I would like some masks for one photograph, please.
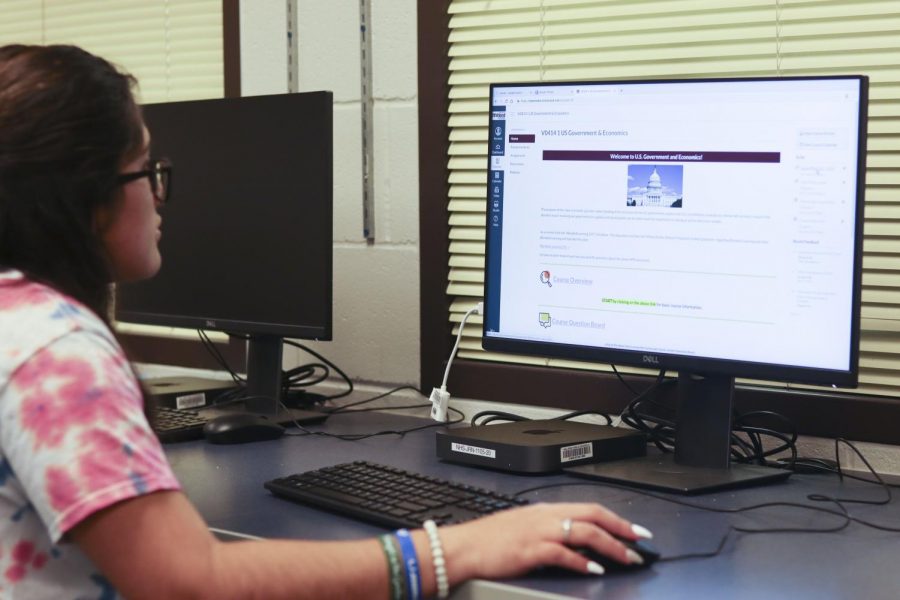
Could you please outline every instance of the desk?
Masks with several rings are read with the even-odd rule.
[[[744,515],[729,515],[684,508],[630,491],[606,487],[564,475],[542,476],[510,475],[437,461],[432,429],[399,436],[386,436],[351,442],[318,436],[294,437],[246,445],[216,446],[197,441],[167,446],[165,450],[186,492],[212,527],[266,537],[341,540],[377,536],[386,530],[273,497],[261,486],[264,481],[288,474],[363,458],[507,493],[549,483],[582,482],[586,485],[556,488],[528,494],[530,501],[597,501],[651,530],[663,557],[714,550],[730,523],[753,527],[826,527],[841,520],[835,517],[798,509],[775,508]],[[784,598],[819,600],[834,598],[897,599],[900,595],[900,535],[852,524],[840,533],[733,534],[719,557],[659,563],[643,571],[599,577],[534,575],[504,582],[473,582],[455,591],[454,598],[643,598],[671,600]],[[848,481],[842,485],[834,476],[794,475],[786,483],[682,499],[708,506],[733,507],[776,501],[823,505],[805,500],[810,493],[879,499],[885,494],[875,486]],[[421,425],[422,419],[372,412],[331,416],[326,424],[309,428],[336,433],[363,433]],[[899,501],[887,506],[848,506],[853,515],[882,524],[900,528]]]

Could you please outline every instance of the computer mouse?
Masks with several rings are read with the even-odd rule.
[[[625,571],[631,571],[646,568],[650,566],[660,558],[661,554],[651,543],[643,539],[634,541],[619,538],[619,541],[642,557],[644,560],[643,564],[624,564],[617,561],[612,558],[585,547],[575,548],[578,552],[587,558],[601,565],[607,573]]]
[[[204,426],[204,437],[208,442],[216,444],[229,444],[244,443],[275,439],[280,437],[284,434],[285,428],[265,416],[251,413],[230,413],[212,418]]]

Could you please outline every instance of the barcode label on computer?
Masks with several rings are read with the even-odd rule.
[[[592,443],[588,442],[575,445],[563,447],[560,450],[560,461],[563,463],[586,458],[590,458],[593,456],[592,447]]]
[[[496,459],[496,450],[474,446],[453,442],[450,449],[454,452],[458,452],[487,458]]]
[[[198,393],[194,393],[177,396],[175,400],[176,404],[176,408],[180,410],[201,407],[206,404],[206,398],[204,393],[200,392]]]

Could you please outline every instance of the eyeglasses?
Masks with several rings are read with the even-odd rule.
[[[164,205],[170,201],[171,196],[172,164],[167,158],[150,158],[150,169],[121,174],[117,178],[117,183],[121,185],[144,177],[149,179],[151,190],[157,200]]]

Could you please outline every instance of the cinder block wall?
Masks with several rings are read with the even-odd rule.
[[[298,0],[295,28],[298,46],[298,91],[331,90],[334,94],[334,340],[309,344],[337,364],[354,380],[388,384],[418,384],[419,372],[418,179],[416,45],[415,0],[372,2],[372,87],[374,99],[374,175],[375,242],[367,243],[363,235],[360,22],[358,1]],[[246,95],[287,92],[286,3],[282,0],[256,0],[241,3],[241,53],[242,93]],[[315,360],[286,346],[284,366],[289,367]]]

